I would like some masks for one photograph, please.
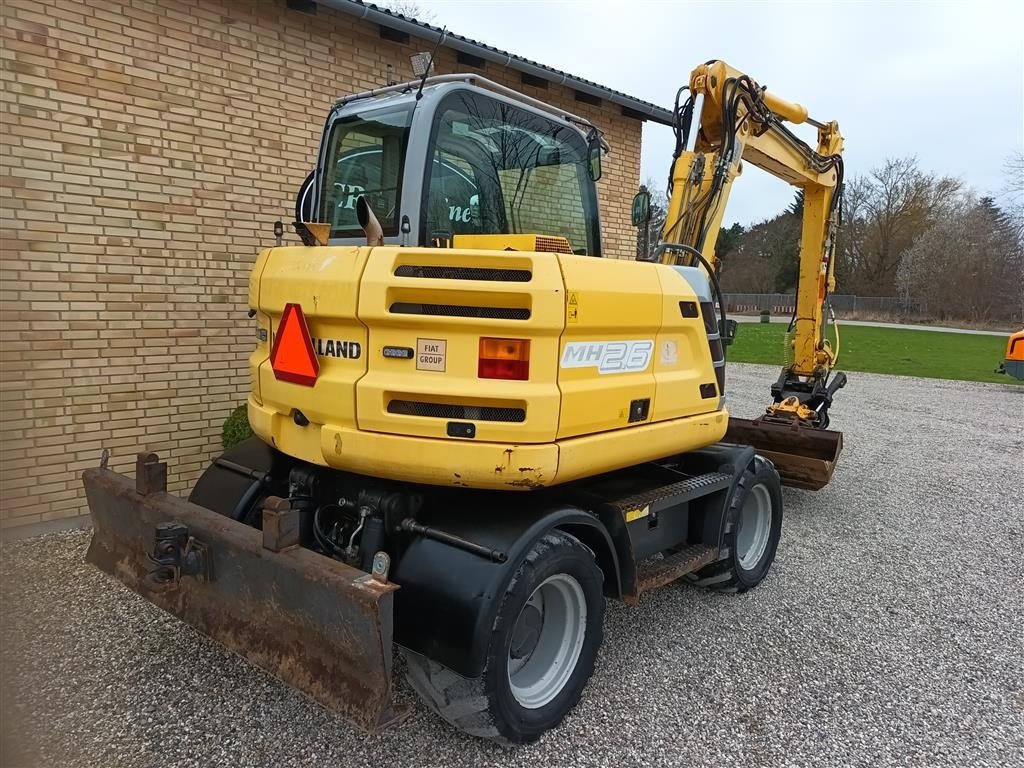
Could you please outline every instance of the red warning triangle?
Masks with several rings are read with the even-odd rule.
[[[314,386],[319,372],[319,365],[305,319],[299,304],[289,302],[285,307],[278,331],[274,338],[270,356],[270,362],[276,378],[280,380],[307,386]]]

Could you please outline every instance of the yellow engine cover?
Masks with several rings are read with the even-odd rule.
[[[249,298],[257,313],[260,340],[249,361],[253,383],[248,416],[256,434],[279,450],[308,462],[379,477],[430,484],[499,489],[527,489],[557,484],[706,446],[723,438],[728,420],[717,384],[698,296],[685,275],[674,267],[548,252],[341,246],[276,248],[262,252],[253,272]],[[276,379],[269,357],[274,335],[287,303],[300,304],[320,363],[319,375],[313,387]],[[480,338],[526,340],[529,344],[528,377],[524,380],[481,378]]]

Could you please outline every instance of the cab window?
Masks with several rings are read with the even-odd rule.
[[[427,232],[429,237],[445,237],[455,234],[475,234],[481,231],[479,208],[480,195],[474,170],[464,159],[455,154],[441,150],[435,153],[432,162],[427,208],[428,227]]]
[[[331,222],[331,238],[360,237],[363,233],[356,216],[356,202],[360,196],[364,196],[388,236],[397,235],[402,173],[412,111],[406,107],[396,110],[359,113],[338,120],[332,125],[324,167],[323,192],[321,196],[320,221]]]
[[[599,225],[595,189],[586,172],[587,147],[583,138],[573,127],[480,94],[463,91],[448,95],[439,106],[432,133],[431,161],[426,181],[423,221],[423,241],[458,234],[496,234],[503,233],[555,235],[566,237],[575,253],[599,255]]]

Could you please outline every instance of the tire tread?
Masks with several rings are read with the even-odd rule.
[[[446,667],[416,652],[400,648],[407,665],[406,679],[425,705],[437,715],[463,732],[508,746],[521,741],[510,739],[503,733],[495,719],[493,703],[486,686],[487,670],[480,677],[464,678]],[[568,546],[583,549],[590,558],[597,576],[601,578],[601,571],[592,560],[593,554],[569,534],[554,530],[543,535],[535,543],[510,580],[501,599],[502,606],[517,594],[517,584],[523,579],[531,579],[539,561],[543,560],[551,550]],[[502,612],[499,607],[491,633],[496,633]]]

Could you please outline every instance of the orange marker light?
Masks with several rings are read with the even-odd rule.
[[[529,374],[530,341],[525,339],[512,339],[481,337],[479,343],[478,378],[516,380],[528,380]]]
[[[319,365],[305,319],[299,304],[289,302],[285,307],[277,333],[275,334],[270,356],[271,367],[277,379],[306,386],[314,386],[319,372]]]

